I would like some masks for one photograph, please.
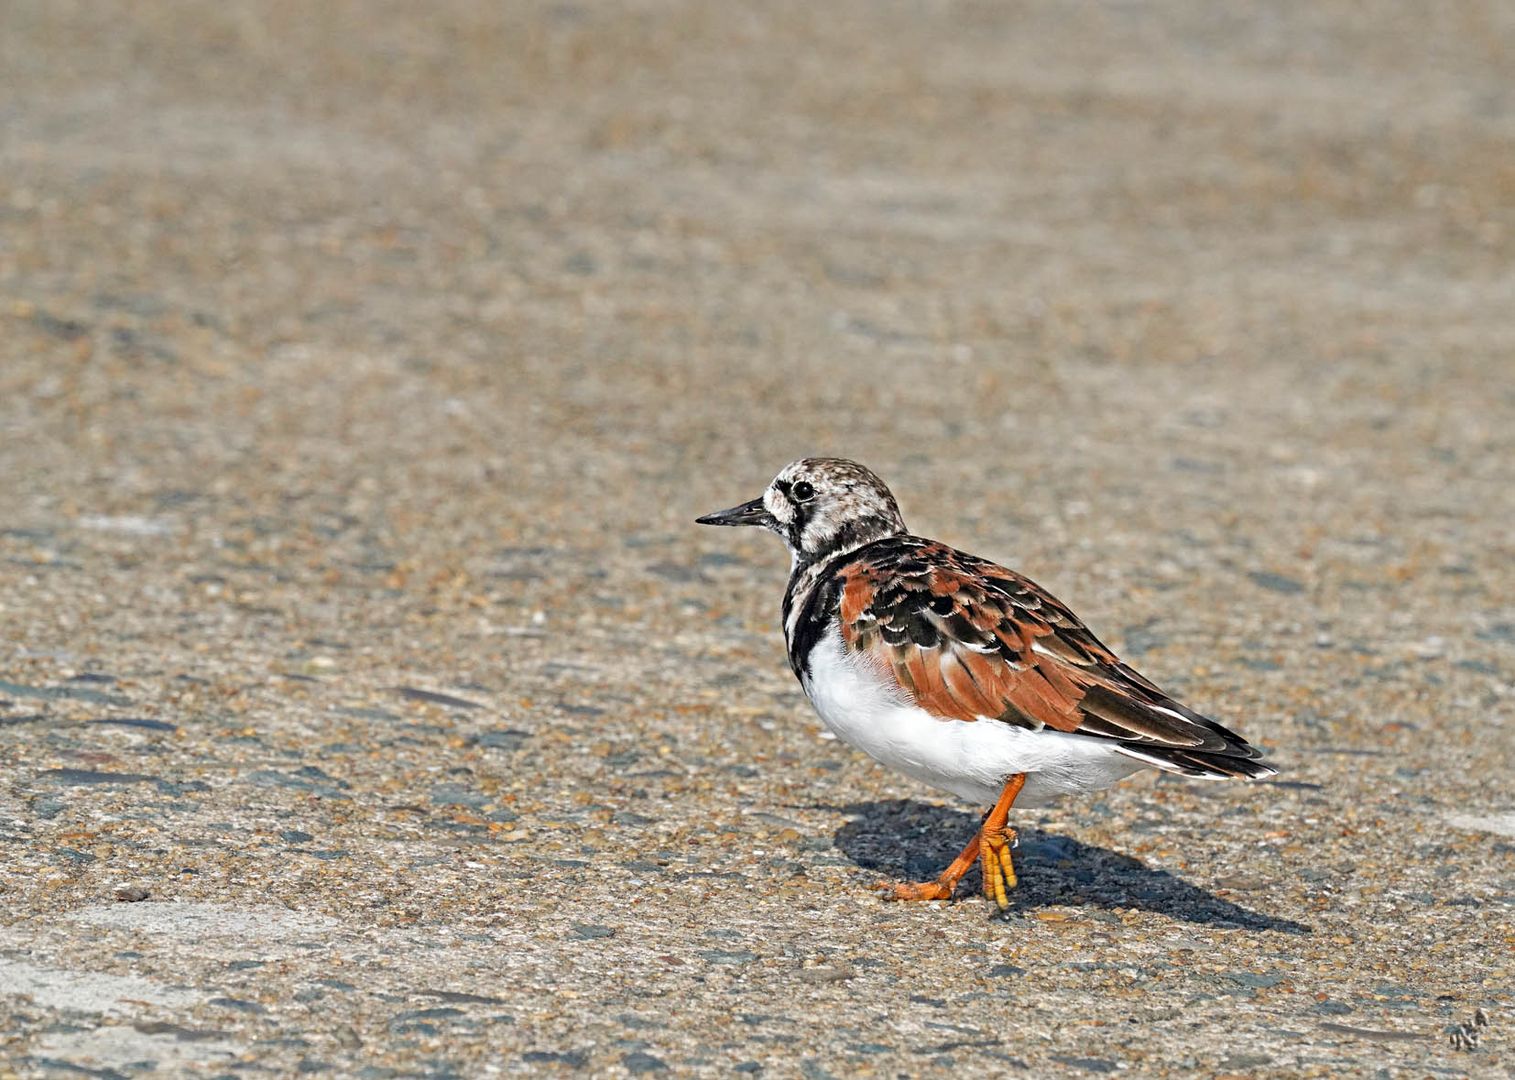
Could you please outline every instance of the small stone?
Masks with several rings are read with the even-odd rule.
[[[132,1024],[134,1030],[146,1035],[168,1035],[181,1042],[192,1042],[225,1038],[226,1032],[220,1030],[191,1028],[164,1021],[139,1021]]]
[[[330,776],[316,766],[304,766],[292,773],[282,773],[275,770],[258,770],[248,775],[248,780],[256,786],[274,788],[285,788],[317,795],[324,798],[345,800],[351,798],[342,791],[350,786],[346,782]]]
[[[844,981],[855,977],[856,972],[849,963],[842,962],[837,964],[820,966],[803,969],[799,972],[799,978],[805,982],[817,984]]]
[[[1278,986],[1285,980],[1285,976],[1278,974],[1261,974],[1246,972],[1234,972],[1227,975],[1230,980],[1241,986],[1251,988],[1270,988]]]
[[[469,790],[466,785],[453,782],[447,782],[433,786],[430,793],[430,800],[434,806],[461,806],[471,808],[481,808],[490,802],[489,796]]]
[[[563,268],[565,272],[576,276],[586,276],[593,275],[597,269],[597,263],[592,256],[584,252],[576,252],[563,261]]]
[[[598,925],[588,924],[574,924],[570,936],[575,939],[588,940],[609,938],[615,935],[615,931],[610,928]]]
[[[387,710],[369,707],[358,707],[349,706],[339,707],[336,711],[340,714],[357,718],[388,722],[396,721],[402,719],[399,715]]]
[[[267,1010],[260,1004],[249,1001],[227,997],[211,998],[208,1004],[256,1015],[264,1014]]]
[[[145,718],[129,717],[107,718],[91,721],[92,724],[101,725],[120,726],[152,731],[167,732],[177,731],[177,725],[167,722]]]
[[[1093,1058],[1089,1057],[1052,1055],[1053,1060],[1077,1070],[1104,1074],[1115,1072],[1119,1067],[1117,1062],[1106,1059]]]
[[[664,580],[677,583],[703,583],[709,580],[698,568],[682,563],[667,561],[661,561],[645,566],[648,572]]]
[[[747,950],[730,951],[726,950],[703,950],[698,954],[711,964],[726,965],[736,965],[748,963],[756,959],[756,954]]]
[[[390,1022],[391,1027],[410,1025],[418,1021],[462,1019],[466,1014],[460,1009],[448,1006],[441,1006],[424,1009],[408,1011],[396,1015]]]
[[[643,1051],[634,1051],[623,1056],[622,1063],[632,1075],[654,1072],[667,1071],[667,1064],[659,1058]]]
[[[444,1002],[474,1004],[504,1004],[505,1000],[499,997],[452,991],[430,990],[424,990],[417,992],[422,995],[435,998]],[[344,984],[342,988],[350,990],[351,986]]]
[[[485,708],[483,704],[451,695],[407,686],[398,686],[390,688],[407,700],[438,705],[450,708],[472,710]]]
[[[586,1067],[588,1063],[588,1054],[578,1051],[528,1051],[522,1055],[524,1061],[534,1064],[560,1064],[579,1069]]]
[[[158,778],[146,774],[109,772],[66,768],[58,768],[43,771],[38,778],[72,786],[83,786],[129,784],[154,781]]]
[[[120,902],[133,903],[144,901],[151,895],[146,887],[134,885],[118,887],[114,893],[115,899]]]
[[[0,680],[0,693],[16,697],[34,698],[48,700],[75,700],[93,704],[123,706],[131,704],[130,699],[118,694],[106,693],[78,686],[46,687],[34,687]]]
[[[1264,571],[1255,571],[1248,574],[1249,578],[1257,585],[1268,590],[1288,595],[1295,595],[1305,591],[1305,585],[1298,580],[1276,573]]]
[[[1229,1055],[1221,1061],[1222,1068],[1231,1069],[1255,1069],[1272,1063],[1273,1058],[1267,1054],[1255,1053],[1241,1053]]]
[[[530,737],[530,732],[513,729],[492,729],[480,733],[472,738],[473,743],[481,747],[511,751],[519,749]]]

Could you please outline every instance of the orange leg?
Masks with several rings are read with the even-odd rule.
[[[950,899],[959,881],[980,857],[982,829],[979,829],[963,850],[935,881],[893,884],[884,882],[879,887],[890,892],[894,900],[937,900]]]
[[[901,884],[886,884],[882,886],[896,900],[933,900],[950,899],[959,881],[976,862],[982,860],[985,897],[993,899],[1002,911],[1008,909],[1007,890],[1016,886],[1016,879],[1010,852],[1015,832],[1006,825],[1009,811],[1025,782],[1025,774],[1014,774],[1007,782],[997,802],[978,831],[959,855],[935,881]]]
[[[1011,854],[1015,833],[1006,823],[1009,811],[1025,782],[1025,774],[1016,774],[1008,780],[998,801],[980,831],[983,890],[986,897],[993,900],[1001,912],[1008,911],[1009,905],[1007,893],[1017,885]]]

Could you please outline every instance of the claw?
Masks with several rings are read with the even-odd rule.
[[[998,855],[1008,887],[1013,888],[1017,886],[1018,882],[1012,859],[1012,849],[1018,846],[1018,837],[1012,832],[1008,843],[999,849]]]

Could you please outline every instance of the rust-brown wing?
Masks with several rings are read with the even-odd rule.
[[[1065,606],[1029,580],[995,564],[930,541],[900,538],[867,547],[838,571],[840,630],[849,649],[870,655],[926,711],[941,718],[1009,723],[1035,730],[1049,729],[1114,740],[1126,751],[1166,768],[1206,775],[1267,775],[1271,770],[1253,763],[1261,755],[1239,736],[1177,702],[1119,660]]]

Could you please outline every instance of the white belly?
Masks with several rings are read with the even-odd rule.
[[[803,686],[826,727],[844,741],[906,775],[980,805],[995,803],[1009,775],[1028,774],[1016,806],[1040,806],[1059,796],[1102,789],[1147,766],[1118,753],[1101,740],[1049,730],[1032,731],[992,719],[968,721],[939,718],[912,704],[887,674],[873,670],[867,658],[847,653],[838,633],[832,631],[810,653],[810,673]]]

